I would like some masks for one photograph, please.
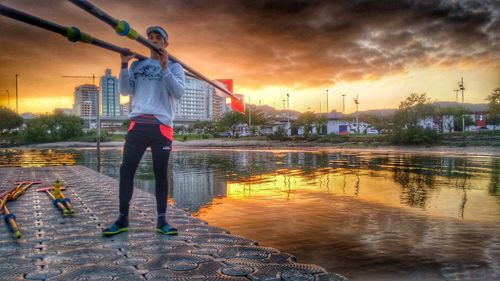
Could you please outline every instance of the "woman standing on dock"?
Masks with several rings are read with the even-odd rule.
[[[128,231],[128,221],[129,207],[133,192],[133,181],[137,167],[146,149],[151,148],[155,181],[155,189],[157,208],[157,233],[172,235],[177,235],[177,230],[169,225],[166,220],[168,185],[167,173],[169,157],[173,140],[173,124],[175,103],[184,95],[185,75],[182,66],[178,63],[169,62],[166,48],[169,44],[167,31],[158,26],[152,26],[147,29],[148,40],[162,49],[159,53],[151,49],[151,59],[133,62],[128,69],[128,63],[135,55],[121,56],[121,69],[119,79],[119,90],[122,95],[130,95],[132,99],[130,118],[131,122],[125,140],[122,164],[120,168],[119,199],[119,217],[110,227],[103,230],[103,235],[109,236]]]

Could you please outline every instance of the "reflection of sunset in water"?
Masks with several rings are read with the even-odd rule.
[[[47,150],[30,150],[26,149],[26,150],[5,149],[2,153],[0,161],[0,167],[18,166],[21,167],[41,167],[50,165],[50,166],[73,165],[77,163],[75,154],[68,152],[62,152],[58,150],[47,149]]]
[[[376,171],[365,169],[352,170],[341,168],[320,168],[311,172],[305,172],[297,169],[291,170],[281,169],[274,173],[254,175],[242,180],[227,181],[227,198],[235,200],[248,200],[253,202],[263,199],[268,204],[285,200],[295,200],[302,193],[316,193],[320,196],[328,194],[336,196],[348,196],[369,203],[392,207],[401,208],[418,214],[424,212],[429,215],[450,217],[493,222],[498,221],[498,213],[491,211],[498,209],[498,199],[489,195],[487,189],[477,188],[488,184],[489,178],[475,178],[466,180],[462,179],[450,180],[444,177],[436,176],[430,184],[428,179],[412,173],[405,175],[384,170]]]
[[[260,245],[273,247],[297,256],[299,262],[316,264],[354,280],[414,280],[416,275],[421,280],[497,280],[500,275],[500,227],[500,157],[431,155],[394,153],[281,151],[209,150],[178,150],[171,154],[169,176],[171,202],[213,225],[225,228],[231,232],[258,241]],[[65,165],[77,164],[86,166],[118,179],[122,153],[120,149],[103,149],[98,162],[96,150],[0,150],[0,166]],[[146,152],[138,168],[134,186],[154,194],[155,186],[150,152]]]

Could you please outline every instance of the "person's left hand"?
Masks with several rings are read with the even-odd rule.
[[[160,64],[163,70],[167,69],[168,65],[168,58],[169,56],[167,51],[165,50],[167,49],[161,49],[159,53],[159,58]]]

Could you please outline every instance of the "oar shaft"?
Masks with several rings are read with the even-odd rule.
[[[100,19],[109,25],[116,30],[116,29],[120,22],[116,19],[88,1],[84,0],[69,0],[70,2],[91,14]],[[198,78],[206,82],[219,90],[223,92],[232,98],[239,100],[234,94],[223,87],[217,84],[205,76],[183,62],[174,56],[169,53],[169,59],[182,65],[184,69]],[[161,48],[155,45],[139,34],[133,37],[137,41],[143,45],[157,52],[160,52]]]
[[[118,20],[106,13],[102,10],[91,3],[87,1],[83,1],[69,0],[70,2],[84,10],[87,11],[104,22],[113,27],[115,26]]]
[[[126,55],[135,54],[138,59],[145,59],[148,57],[132,52],[125,48],[120,47],[91,36],[73,27],[62,26],[57,24],[9,7],[2,4],[0,4],[0,14],[19,21],[50,31],[57,33],[67,38],[71,41],[75,42],[77,41],[90,44],[112,51]]]
[[[32,186],[33,184],[37,184],[36,183],[30,182],[24,182],[25,186],[23,187],[19,187],[17,191],[14,192],[11,196],[11,200],[15,200],[26,192],[28,188]]]
[[[131,54],[135,54],[135,57],[141,60],[147,59],[147,57],[137,53],[133,52],[127,52],[127,49],[114,45],[99,39],[95,38],[94,39],[92,43],[92,44],[99,47],[112,51],[126,55]]]
[[[66,28],[62,26],[45,20],[28,14],[23,12],[9,7],[2,4],[0,4],[0,14],[16,20],[20,21],[54,32],[64,35],[66,31]]]

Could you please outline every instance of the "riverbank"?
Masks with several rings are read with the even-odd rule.
[[[500,146],[477,146],[463,147],[440,145],[442,146],[401,146],[385,145],[363,144],[356,144],[342,143],[338,144],[300,141],[284,141],[262,140],[226,139],[205,139],[203,140],[179,141],[174,141],[174,150],[212,149],[229,150],[277,150],[284,151],[288,150],[293,151],[301,150],[310,151],[327,151],[329,152],[342,151],[386,153],[394,152],[403,153],[442,154],[465,155],[475,155],[496,156],[500,155]],[[86,149],[96,148],[96,143],[88,142],[54,142],[52,143],[46,143],[26,145],[16,147],[12,147],[16,149],[65,149],[69,148]],[[109,142],[103,142],[99,145],[104,149],[116,148],[118,149],[123,146],[123,141],[113,141]]]

